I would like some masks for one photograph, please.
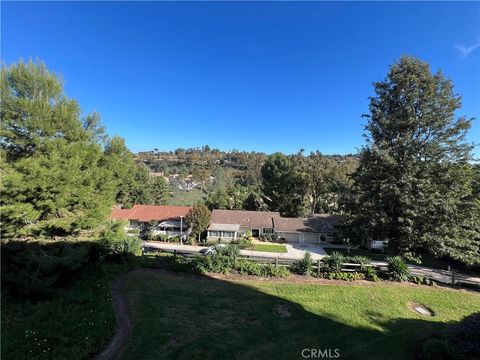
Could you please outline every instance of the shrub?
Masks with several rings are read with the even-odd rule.
[[[410,276],[409,275],[408,280],[416,284],[432,286],[436,284],[434,281],[427,277],[423,276]]]
[[[260,238],[265,241],[269,241],[269,242],[277,240],[276,239],[276,235],[274,234],[263,234]]]
[[[233,260],[237,258],[240,254],[240,250],[238,246],[235,244],[228,244],[227,246],[217,247],[217,254],[220,255],[229,257],[233,259]]]
[[[73,274],[101,256],[101,248],[97,241],[86,241],[82,242],[76,241],[3,241],[1,246],[2,282],[2,290],[7,289],[15,293],[27,296],[47,296],[51,294],[55,286],[65,279],[71,280]]]
[[[388,272],[387,274],[390,280],[397,281],[407,281],[409,274],[408,266],[400,256],[395,256],[391,257],[387,257],[386,260],[388,264]]]
[[[139,237],[133,236],[127,236],[123,238],[105,239],[101,242],[105,255],[116,258],[126,258],[141,254],[141,241]]]
[[[353,272],[329,272],[324,274],[324,277],[329,280],[339,280],[350,281],[361,280],[365,279],[365,275],[363,273]]]
[[[328,271],[339,272],[340,272],[343,266],[343,264],[346,260],[345,256],[342,253],[335,251],[329,256],[324,258],[324,262]]]
[[[363,272],[364,275],[367,280],[374,281],[374,282],[379,281],[379,278],[376,271],[374,267],[368,266],[367,268],[366,266]]]
[[[371,263],[371,259],[365,256],[355,256],[349,259],[353,263],[360,264],[360,271],[364,272],[362,271],[369,267],[364,265],[370,265]]]
[[[193,259],[191,265],[191,269],[197,272],[202,273],[212,272],[219,273],[228,273],[232,270],[233,266],[233,261],[228,257],[220,255],[216,256],[206,256],[204,257],[198,256]]]
[[[302,259],[293,265],[292,270],[294,272],[301,275],[309,275],[312,273],[313,269],[313,263],[310,251],[306,251]]]
[[[287,268],[281,267],[277,267],[272,264],[263,264],[253,261],[252,261],[242,259],[236,262],[235,269],[238,273],[245,275],[251,275],[267,277],[289,277],[290,273]]]
[[[243,236],[244,239],[251,241],[253,239],[251,230],[247,229],[244,235]]]
[[[238,243],[239,247],[243,249],[246,248],[250,247],[252,243],[252,241],[251,239],[241,238],[243,239],[239,239]]]

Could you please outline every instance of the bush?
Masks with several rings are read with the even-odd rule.
[[[391,257],[387,257],[386,260],[388,264],[388,270],[387,274],[390,280],[397,281],[407,281],[409,274],[408,266],[400,256],[395,256]]]
[[[227,246],[217,247],[218,255],[221,255],[229,257],[233,259],[234,261],[240,254],[240,250],[238,246],[234,244],[228,244]]]
[[[229,273],[232,269],[234,265],[231,258],[224,256],[221,255],[217,256],[205,256],[203,257],[199,256],[195,257],[192,261],[191,268],[195,271],[203,274],[208,272],[223,273]]]
[[[352,263],[360,264],[360,271],[363,272],[366,268],[370,268],[369,267],[364,265],[370,265],[371,263],[371,259],[365,256],[355,256],[349,259]]]
[[[107,239],[103,239],[101,242],[104,254],[110,257],[117,258],[126,258],[141,254],[141,242],[140,238],[133,236],[127,236],[123,238]]]
[[[311,257],[311,253],[308,251],[306,251],[302,259],[296,263],[292,266],[292,271],[295,273],[302,275],[309,275],[312,273],[313,269],[313,262]]]
[[[101,248],[97,241],[63,241],[3,241],[1,246],[2,282],[2,289],[6,289],[14,293],[29,296],[50,296],[56,285],[67,279],[71,281],[72,275],[82,269],[90,262],[97,260],[101,255]]]
[[[434,281],[427,277],[423,276],[410,276],[409,275],[408,280],[416,284],[421,285],[426,285],[431,286],[436,285],[435,281]]]
[[[380,280],[374,267],[368,266],[367,268],[366,266],[363,272],[364,275],[367,280],[373,281],[375,282]]]
[[[270,241],[275,241],[277,237],[276,236],[275,234],[264,234],[259,238],[265,241],[272,242]]]
[[[235,270],[240,274],[245,275],[252,275],[266,277],[280,277],[284,278],[289,276],[290,272],[286,268],[282,267],[277,267],[272,264],[263,264],[253,261],[246,260],[242,259],[237,262],[235,266]]]
[[[336,251],[333,251],[331,255],[324,258],[324,262],[325,266],[328,271],[339,272],[340,272],[343,266],[343,264],[346,260],[345,256],[341,253]]]
[[[365,279],[365,275],[363,273],[353,272],[328,272],[324,274],[324,277],[329,280],[339,280],[350,281],[361,280]]]

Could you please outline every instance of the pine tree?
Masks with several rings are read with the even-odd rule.
[[[375,94],[370,100],[370,112],[366,129],[367,144],[361,153],[359,166],[354,176],[357,197],[353,207],[350,236],[358,243],[365,243],[377,237],[387,237],[392,250],[401,253],[412,253],[424,249],[438,256],[447,255],[460,260],[466,260],[459,248],[474,250],[475,244],[464,237],[461,245],[458,237],[462,226],[468,227],[472,198],[472,173],[469,168],[472,146],[464,140],[472,120],[464,117],[456,118],[455,113],[461,106],[461,98],[454,93],[452,84],[440,71],[432,75],[427,64],[420,60],[405,56],[392,65],[386,79],[374,84]]]
[[[102,132],[98,119],[87,118],[86,127],[80,117],[80,108],[76,101],[69,99],[64,95],[62,84],[58,76],[48,71],[42,63],[38,64],[31,62],[2,67],[1,92],[1,109],[2,131],[1,151],[3,172],[1,193],[2,231],[3,238],[34,236],[64,236],[77,233],[82,230],[94,228],[103,222],[108,215],[113,204],[114,184],[110,171],[102,167],[104,156],[98,140]]]

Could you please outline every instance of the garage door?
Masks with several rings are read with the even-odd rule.
[[[317,233],[304,233],[304,243],[317,244],[319,243],[319,234]]]
[[[299,234],[297,233],[292,233],[280,232],[282,233],[278,233],[278,237],[282,237],[285,238],[286,242],[293,242],[298,243],[299,241]]]

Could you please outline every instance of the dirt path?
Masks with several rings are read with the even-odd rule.
[[[131,325],[131,320],[127,304],[125,292],[125,284],[127,277],[133,272],[129,272],[120,276],[112,285],[112,295],[115,313],[117,320],[117,327],[114,335],[103,351],[94,358],[96,360],[109,360],[116,359],[127,340],[130,333]]]

